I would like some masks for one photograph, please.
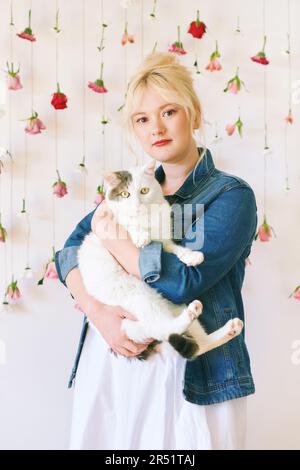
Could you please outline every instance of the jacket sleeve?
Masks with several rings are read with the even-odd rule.
[[[61,282],[66,286],[65,280],[69,272],[74,268],[78,266],[77,253],[83,240],[87,234],[91,231],[91,221],[96,208],[81,220],[75,228],[69,237],[66,241],[62,250],[57,251],[55,254],[55,264],[58,276]]]
[[[162,250],[162,244],[158,242],[153,242],[140,250],[139,263],[140,272],[143,280],[156,289],[165,297],[175,303],[186,304],[199,297],[225,276],[243,255],[248,256],[255,234],[257,223],[255,196],[251,188],[242,186],[225,191],[209,206],[202,217],[202,221],[196,220],[186,233],[184,239],[180,242],[184,246],[189,247],[189,241],[194,240],[190,249],[203,251],[204,257],[204,263],[195,267],[188,267],[173,254],[167,253]],[[196,227],[204,227],[204,236],[193,229]]]

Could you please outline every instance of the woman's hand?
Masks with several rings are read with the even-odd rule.
[[[115,353],[128,357],[133,357],[142,353],[149,345],[154,340],[151,338],[144,343],[136,343],[127,337],[125,333],[121,328],[121,323],[124,318],[134,321],[137,319],[131,314],[123,309],[119,306],[112,306],[100,304],[98,307],[94,306],[93,312],[89,317],[94,325],[98,330],[106,342]]]
[[[127,239],[129,236],[127,231],[121,226],[117,223],[114,217],[105,200],[99,205],[92,218],[91,225],[92,231],[103,241],[108,240],[123,239]]]

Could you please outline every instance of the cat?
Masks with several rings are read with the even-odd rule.
[[[145,351],[136,357],[140,359],[147,359],[154,353],[163,350],[163,345],[168,343],[184,358],[191,360],[212,349],[224,344],[239,334],[243,327],[243,322],[237,318],[231,319],[222,327],[210,334],[206,333],[198,318],[202,311],[202,303],[197,299],[186,306],[172,303],[145,282],[127,273],[104,247],[95,233],[91,232],[86,235],[78,252],[78,264],[86,290],[93,297],[106,304],[114,306],[118,305],[135,316],[138,321],[122,320],[122,328],[130,339],[137,343],[142,343],[150,337],[155,340]],[[155,177],[155,161],[146,165],[125,171],[109,172],[103,177],[106,190],[105,197],[107,206],[118,223],[126,228],[133,242],[137,247],[142,248],[154,240],[162,241],[164,250],[175,255],[188,266],[197,266],[205,260],[201,251],[194,251],[173,242],[171,236],[171,207],[164,197],[161,187]],[[165,223],[164,234],[159,226],[162,219]],[[154,207],[155,211],[149,211]]]

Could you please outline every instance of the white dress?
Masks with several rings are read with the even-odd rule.
[[[135,450],[178,450],[227,449],[243,449],[246,424],[246,398],[240,398],[208,406],[195,405],[186,401],[182,393],[185,364],[185,360],[170,348],[171,353],[167,355],[158,353],[146,361],[115,356],[97,330],[89,326],[80,359],[75,382],[70,449]]]

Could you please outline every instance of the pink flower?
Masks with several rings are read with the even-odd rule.
[[[36,40],[36,39],[32,31],[31,26],[31,10],[29,10],[29,22],[28,27],[26,27],[24,31],[22,33],[18,33],[17,36],[23,39],[31,41],[31,42],[35,42]]]
[[[244,82],[242,81],[241,80],[239,76],[239,68],[238,68],[235,76],[227,82],[227,85],[225,89],[224,88],[224,92],[230,91],[231,93],[236,94],[241,90],[241,85],[245,86]]]
[[[7,288],[6,293],[7,298],[11,301],[18,300],[21,296],[21,294],[19,289],[17,286],[17,281],[13,281],[15,280],[13,278],[12,281]]]
[[[226,129],[228,136],[230,136],[234,134],[236,128],[235,124],[231,125],[227,125],[226,128]]]
[[[52,279],[58,279],[58,275],[56,270],[55,263],[54,261],[50,261],[47,265],[46,271],[44,277],[46,277]]]
[[[167,51],[172,52],[180,55],[184,55],[188,53],[184,50],[183,44],[180,39],[180,26],[177,26],[177,32],[178,36],[177,41],[172,44]]]
[[[211,54],[210,59],[210,63],[206,66],[206,70],[208,70],[212,72],[214,71],[218,71],[222,70],[222,67],[219,61],[218,62],[218,58],[220,58],[220,54],[218,50],[218,43],[216,40],[216,47],[215,51]]]
[[[47,128],[46,127],[43,123],[38,117],[38,113],[34,112],[30,118],[28,118],[28,123],[26,127],[25,128],[25,132],[29,134],[33,135],[41,133],[41,130],[45,130]]]
[[[234,124],[230,124],[226,126],[226,129],[228,136],[232,136],[237,128],[239,133],[240,137],[242,137],[243,123],[240,118],[240,115],[238,119]]]
[[[298,300],[299,302],[300,300],[300,286],[298,286],[298,287],[295,291],[293,295],[294,299]]]
[[[67,186],[65,182],[61,180],[59,173],[57,169],[58,180],[52,185],[53,189],[53,194],[60,198],[64,197],[67,193],[68,195]]]
[[[7,82],[8,88],[9,90],[13,90],[15,91],[23,88],[23,87],[20,81],[20,77],[21,76],[17,75],[13,77],[9,75],[7,78]]]
[[[53,184],[53,194],[57,196],[58,198],[62,198],[63,197],[67,194],[68,194],[66,183],[60,180]]]
[[[94,82],[89,82],[88,87],[94,91],[98,93],[105,93],[109,91],[105,88],[103,80],[98,79]]]
[[[216,59],[211,60],[209,64],[206,66],[206,70],[213,72],[214,71],[218,71],[222,70],[222,67],[219,61],[215,58]]]
[[[128,24],[128,22],[126,22],[125,27],[124,34],[123,32],[121,43],[123,46],[127,44],[127,42],[130,43],[134,43],[135,41],[134,37],[133,35],[129,35],[127,30]]]
[[[263,49],[254,56],[252,57],[251,58],[252,61],[263,65],[268,65],[269,63],[268,58],[267,60],[265,52],[266,40],[266,36],[264,36],[264,42]]]
[[[265,217],[264,215],[263,224],[259,226],[258,231],[255,237],[255,239],[256,241],[258,237],[261,242],[269,242],[269,241],[272,236],[272,231],[275,235],[274,229],[269,225],[267,221],[266,216]]]
[[[44,279],[46,277],[50,279],[58,279],[58,276],[55,265],[55,249],[56,248],[52,247],[52,258],[51,258],[46,265],[46,267],[44,275],[38,282],[38,285],[43,285]]]
[[[296,300],[300,301],[300,285],[298,285],[295,289],[289,296],[289,298],[293,298],[292,297]]]
[[[97,193],[96,197],[94,201],[95,204],[98,205],[105,199],[105,195],[103,185],[101,185],[97,187]]]
[[[290,110],[288,115],[285,119],[286,123],[291,124],[293,124],[294,120],[291,110]]]

